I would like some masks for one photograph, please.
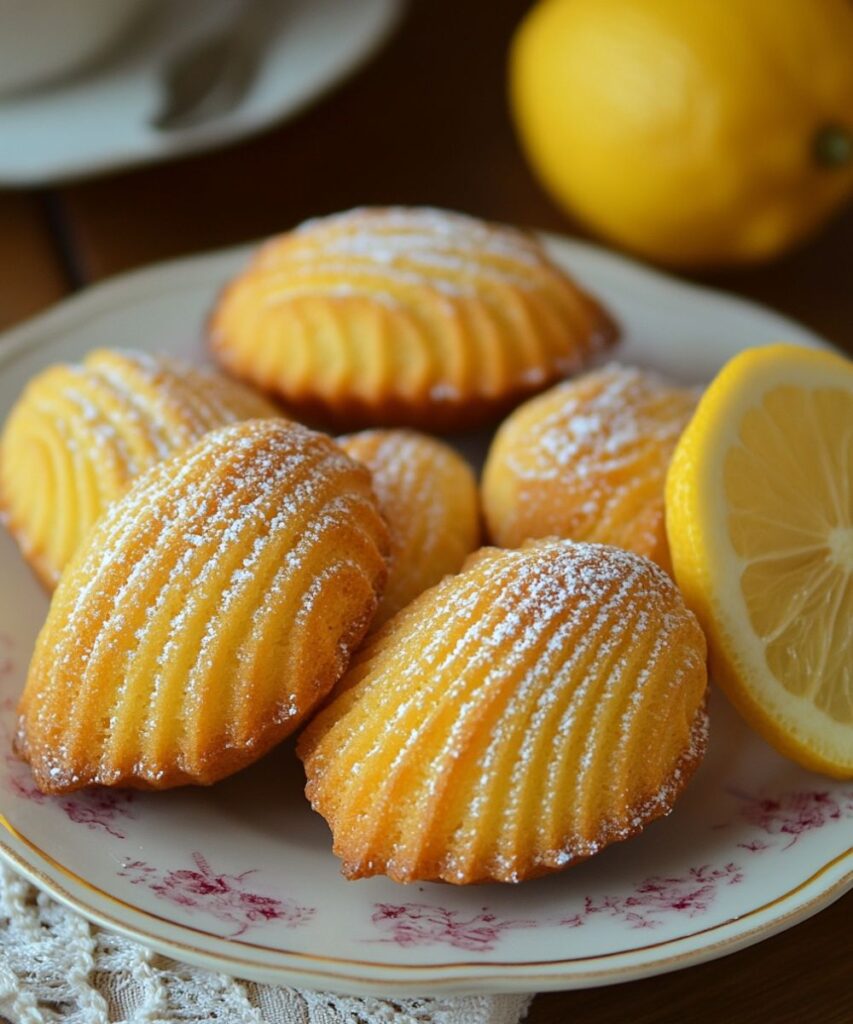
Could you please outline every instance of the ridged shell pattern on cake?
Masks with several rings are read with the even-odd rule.
[[[617,331],[605,311],[550,260],[537,240],[517,230],[434,208],[363,208],[311,221],[264,244],[249,267],[225,290],[211,320],[211,344],[220,361],[238,376],[278,394],[297,410],[321,413],[347,425],[404,425],[440,428],[485,420],[509,403],[579,369],[591,353],[611,341]]]
[[[82,538],[109,502],[125,492],[134,478],[159,461],[192,444],[210,430],[243,419],[278,415],[277,410],[263,398],[217,372],[195,368],[168,357],[127,350],[96,350],[81,364],[59,364],[46,369],[30,382],[8,418],[0,445],[0,501],[9,527],[45,584],[52,587]]]
[[[482,490],[484,511],[490,538],[500,546],[515,546],[527,539],[552,536],[612,544],[642,554],[668,569],[670,565],[664,523],[664,482],[672,453],[700,397],[698,390],[676,386],[651,372],[613,364],[555,387],[521,406],[505,421],[495,437],[484,469]]]
[[[376,611],[386,573],[387,532],[376,505],[367,471],[344,454],[329,438],[282,420],[252,420],[211,432],[193,447],[148,471],[125,496],[112,504],[72,560],[57,589],[33,657],[20,707],[17,750],[30,761],[37,784],[46,792],[63,792],[93,783],[161,788],[186,783],[210,783],[246,765],[292,731],[338,679]]]
[[[478,547],[480,539],[479,493],[473,473],[463,458],[447,445],[433,438],[407,430],[372,430],[339,438],[338,442],[349,455],[367,466],[372,475],[374,490],[389,528],[391,543],[388,583],[372,628],[376,628],[445,575],[459,570],[467,556]]]
[[[333,829],[334,847],[348,878],[385,874],[398,881],[442,879],[451,882],[516,881],[566,867],[640,831],[650,821],[668,812],[701,758],[707,742],[705,636],[669,577],[649,560],[609,546],[541,541],[517,550],[481,549],[461,572],[424,593],[369,640],[338,687],[337,694],[301,734],[298,748],[306,766],[308,798]]]

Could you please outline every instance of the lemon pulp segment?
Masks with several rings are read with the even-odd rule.
[[[853,394],[838,388],[820,388],[810,392],[794,386],[780,386],[767,393],[760,406],[748,412],[740,425],[740,444],[727,453],[723,468],[726,497],[729,507],[728,528],[736,555],[743,561],[740,586],[753,630],[764,644],[767,667],[789,693],[806,697],[837,722],[853,723],[853,661],[849,645],[853,620],[853,496],[849,485],[853,474]],[[847,443],[839,444],[838,429],[847,427]]]

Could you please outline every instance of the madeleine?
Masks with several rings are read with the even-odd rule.
[[[306,767],[308,798],[331,827],[335,851],[348,878],[385,874],[397,881],[440,880],[461,884],[490,881],[515,882],[567,867],[633,835],[671,809],[706,749],[706,647],[703,633],[669,576],[646,558],[608,546],[542,540],[518,550],[482,549],[463,570],[423,594],[370,638],[339,685],[335,699],[316,716],[299,738],[298,749]]]
[[[310,221],[265,243],[245,270],[224,290],[210,318],[209,338],[214,355],[232,374],[276,395],[302,417],[318,417],[347,429],[364,426],[411,426],[438,431],[488,422],[523,398],[582,368],[594,352],[610,343],[618,333],[606,311],[550,259],[537,239],[518,230],[442,210],[392,207],[359,209]]]
[[[125,493],[135,478],[158,462],[198,441],[208,431],[240,420],[280,415],[274,406],[265,399],[219,373],[190,366],[172,358],[135,351],[103,349],[91,352],[81,364],[56,364],[32,378],[10,414],[0,440],[0,503],[4,520],[43,583],[52,589],[80,542],[109,503]]]
[[[148,471],[125,496],[112,504],[79,549],[61,579],[36,646],[19,709],[16,749],[31,765],[36,783],[44,792],[61,793],[91,784],[153,788],[212,783],[252,762],[295,729],[338,680],[376,612],[386,574],[387,531],[376,504],[367,470],[346,456],[328,437],[278,419],[249,421],[212,432],[193,447]]]

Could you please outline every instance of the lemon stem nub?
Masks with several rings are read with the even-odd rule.
[[[848,130],[837,125],[829,125],[819,129],[814,142],[814,153],[819,164],[826,167],[836,167],[845,165],[853,159],[853,134]]]

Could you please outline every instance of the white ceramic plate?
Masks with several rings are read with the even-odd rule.
[[[287,745],[256,766],[208,790],[184,789],[154,795],[97,791],[50,799],[34,790],[27,767],[0,753],[0,805],[7,830],[0,845],[4,856],[38,885],[100,924],[126,933],[180,959],[253,979],[354,992],[388,994],[447,991],[534,990],[594,985],[663,972],[728,953],[790,926],[834,900],[852,883],[853,787],[807,773],[776,754],[744,726],[722,698],[714,695],[710,753],[672,815],[641,835],[559,876],[511,887],[400,886],[382,879],[346,883],[339,874],[325,824],[304,802],[302,769]],[[60,306],[0,340],[0,417],[4,415],[27,379],[49,362],[81,356],[95,346],[120,344],[202,358],[201,324],[219,286],[244,263],[246,249],[167,264],[114,280]],[[676,282],[591,246],[552,239],[554,255],[611,306],[627,330],[619,358],[664,370],[687,380],[704,380],[740,347],[781,339],[821,345],[807,330],[757,306]],[[0,530],[0,724],[8,736],[28,657],[48,603],[8,537]]]
[[[125,46],[87,72],[30,93],[0,98],[0,186],[34,186],[69,180],[209,149],[258,132],[297,113],[368,59],[390,33],[402,9],[402,0],[290,0],[283,4],[278,30],[271,34],[256,77],[246,96],[231,112],[190,129],[160,133],[149,124],[161,101],[160,71],[167,59],[221,21],[222,5],[202,0],[183,0],[158,4]]]

